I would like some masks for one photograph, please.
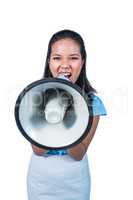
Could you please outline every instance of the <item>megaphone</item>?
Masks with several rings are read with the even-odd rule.
[[[60,75],[59,77],[55,78],[45,78],[34,82],[27,86],[20,94],[17,99],[15,106],[15,118],[17,126],[20,131],[25,138],[31,143],[41,148],[48,149],[56,149],[54,150],[62,149],[66,149],[72,147],[77,144],[81,142],[87,135],[92,125],[93,119],[93,114],[92,107],[90,103],[85,96],[79,86],[73,83],[64,75]]]

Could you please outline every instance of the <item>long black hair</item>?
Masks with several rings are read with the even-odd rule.
[[[43,76],[43,78],[48,77],[52,77],[52,75],[49,68],[49,61],[51,53],[52,46],[55,42],[60,40],[62,39],[69,38],[73,40],[79,45],[80,49],[81,56],[84,61],[80,74],[76,82],[74,83],[77,84],[82,90],[82,92],[89,93],[89,94],[96,93],[96,91],[91,85],[87,78],[86,73],[86,60],[87,56],[83,39],[82,38],[79,34],[74,31],[70,30],[61,30],[53,35],[50,40],[48,45],[47,58],[46,56],[45,68]]]

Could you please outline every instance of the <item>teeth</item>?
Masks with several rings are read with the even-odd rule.
[[[71,76],[71,73],[59,73],[65,76]]]
[[[69,77],[70,73],[64,73],[64,75],[68,75]]]
[[[64,74],[65,76],[70,77],[72,75],[70,74]]]

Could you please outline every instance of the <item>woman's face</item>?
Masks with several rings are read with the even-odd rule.
[[[73,40],[69,38],[65,38],[67,39],[62,39],[58,41],[55,42],[52,46],[51,53],[49,61],[49,67],[53,77],[57,77],[60,74],[67,74],[69,79],[74,83],[75,83],[78,78],[82,68],[83,62],[80,52],[80,48],[78,44]]]

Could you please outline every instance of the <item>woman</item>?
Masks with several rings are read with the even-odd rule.
[[[87,154],[87,150],[93,138],[97,128],[99,121],[101,115],[106,115],[106,111],[104,106],[100,98],[95,94],[96,92],[87,79],[86,72],[86,52],[83,40],[79,34],[73,31],[67,30],[63,30],[54,34],[51,39],[49,43],[44,74],[43,78],[48,77],[58,77],[59,74],[66,74],[69,79],[75,84],[76,84],[81,88],[83,92],[87,94],[89,101],[91,98],[93,109],[94,119],[89,133],[83,141],[75,146],[70,148],[66,150],[50,150],[50,151],[36,147],[37,146],[32,145],[33,153],[29,167],[27,179],[28,199],[31,200],[72,200],[78,199],[79,200],[90,200],[90,177],[88,161]]]

